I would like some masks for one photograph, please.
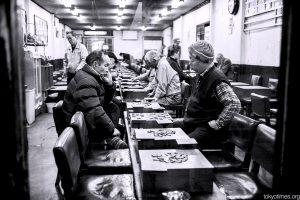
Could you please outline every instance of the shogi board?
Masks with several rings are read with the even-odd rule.
[[[143,89],[144,87],[140,85],[121,85],[122,88],[127,89]]]
[[[141,149],[169,149],[173,148],[182,149],[192,149],[196,148],[197,144],[196,140],[194,138],[190,138],[181,128],[157,128],[155,129],[135,129],[134,131],[136,140],[138,141],[138,148]]]
[[[126,100],[124,101],[131,101],[137,99],[142,99],[148,96],[148,91],[144,89],[124,89],[126,88],[122,89],[124,99]]]
[[[211,193],[213,188],[213,180],[214,178],[213,167],[211,164],[203,155],[198,149],[189,149],[185,150],[175,149],[167,149],[163,150],[139,150],[139,156],[142,175],[143,192],[148,193],[165,192],[163,191],[183,190],[189,192],[204,192]],[[187,161],[179,163],[169,163],[158,161],[154,161],[153,155],[163,154],[170,153],[176,153],[189,155]]]
[[[134,128],[160,128],[173,123],[173,120],[171,116],[167,113],[130,113],[130,119],[131,127]]]
[[[156,102],[127,102],[126,105],[127,110],[132,110],[134,112],[141,113],[160,112],[164,110],[164,107],[162,107]]]

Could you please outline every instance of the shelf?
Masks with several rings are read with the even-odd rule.
[[[44,44],[40,44],[30,43],[26,43],[23,45],[30,46],[47,46]]]

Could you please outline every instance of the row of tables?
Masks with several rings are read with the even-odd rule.
[[[214,176],[213,167],[200,151],[197,148],[197,142],[186,134],[182,129],[173,127],[173,118],[156,102],[151,102],[151,98],[147,98],[148,92],[139,86],[145,87],[145,83],[131,80],[136,74],[125,68],[121,68],[118,73],[117,81],[118,89],[123,100],[126,104],[126,109],[123,114],[127,133],[127,140],[129,147],[133,170],[135,185],[136,196],[138,200],[153,199],[163,199],[162,192],[175,191],[183,191],[188,192],[192,199],[201,200],[225,200],[226,196],[221,192],[214,182]]]

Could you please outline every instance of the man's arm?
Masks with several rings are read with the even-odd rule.
[[[84,113],[86,120],[93,124],[97,129],[101,130],[105,129],[108,133],[113,133],[115,128],[113,123],[109,117],[106,113],[100,102],[99,97],[97,93],[97,89],[93,84],[89,84],[87,80],[86,79],[82,81],[87,81],[87,83],[83,84],[80,85],[76,90],[74,94],[75,101],[79,103],[78,104],[79,110],[80,110]]]
[[[233,117],[235,113],[239,113],[241,109],[241,105],[240,101],[232,89],[227,83],[222,82],[217,85],[215,90],[215,94],[217,98],[224,106],[224,108],[218,117],[219,118],[208,123],[213,128],[217,130],[228,125]]]
[[[85,64],[85,60],[88,55],[88,52],[86,48],[83,44],[80,44],[80,52],[81,50],[80,55],[80,60],[81,60],[77,68],[76,69],[77,72],[79,70],[82,69]]]

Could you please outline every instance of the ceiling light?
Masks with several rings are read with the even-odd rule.
[[[81,15],[79,13],[77,16],[77,19],[81,21],[82,20],[85,18]]]
[[[117,25],[116,30],[120,31],[122,29],[120,28],[122,27],[118,26]]]
[[[154,21],[158,21],[157,22],[161,20],[162,19],[162,15],[161,14],[157,15],[154,19]]]
[[[142,26],[141,29],[142,31],[146,31],[147,29],[147,27],[146,26]]]
[[[117,20],[118,22],[122,21],[123,17],[124,16],[117,16]]]
[[[175,9],[181,6],[184,2],[184,0],[173,0],[172,4],[172,8]]]
[[[119,8],[118,12],[118,16],[123,16],[124,12],[124,9],[123,8]]]
[[[172,9],[171,6],[168,6],[166,9],[162,10],[161,14],[162,16],[166,16],[170,14]]]
[[[91,30],[95,30],[97,28],[93,25],[91,25],[90,28]]]
[[[119,7],[121,8],[125,8],[126,4],[126,0],[119,0]]]
[[[78,10],[74,7],[72,8],[70,8],[70,10],[71,14],[76,15],[74,16],[78,15]]]
[[[84,35],[92,36],[93,34],[93,36],[96,35],[107,35],[107,31],[84,31]]]
[[[61,0],[65,7],[70,8],[71,6],[71,1],[69,0]]]

